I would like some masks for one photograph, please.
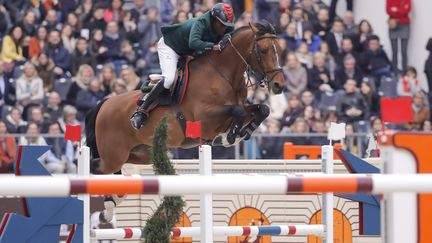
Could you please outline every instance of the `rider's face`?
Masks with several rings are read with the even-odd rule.
[[[218,20],[216,18],[213,22],[213,32],[218,35],[223,35],[225,32],[227,28],[227,26],[226,26]]]

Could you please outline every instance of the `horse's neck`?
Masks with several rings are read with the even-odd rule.
[[[226,81],[230,83],[233,89],[238,89],[244,85],[244,80],[243,75],[247,67],[247,63],[244,61],[247,60],[252,47],[253,34],[249,31],[246,30],[235,34],[232,38],[232,44],[228,43],[225,49],[220,53],[214,53],[210,54],[209,58],[213,59],[215,66],[218,70],[224,74]]]

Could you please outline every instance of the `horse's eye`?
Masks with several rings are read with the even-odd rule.
[[[259,50],[260,54],[267,54],[268,53],[268,49],[267,48],[265,49],[261,49]]]

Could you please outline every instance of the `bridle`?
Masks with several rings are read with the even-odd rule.
[[[257,81],[260,86],[264,85],[270,88],[269,84],[278,73],[282,72],[282,68],[279,65],[279,58],[275,42],[277,38],[275,34],[259,36],[258,37],[256,33],[254,36],[254,45],[247,58],[243,57],[242,55],[234,44],[231,39],[231,35],[228,36],[228,41],[234,50],[241,59],[246,66],[246,73],[248,78],[247,87],[255,85],[256,84],[251,82],[250,74],[259,77],[255,71],[252,68],[248,60],[250,60],[253,50],[256,56],[259,69],[260,69],[259,74],[261,78]],[[272,39],[273,45],[273,50],[276,57],[276,60],[278,67],[270,70],[265,70],[262,61],[262,56],[258,48],[258,42],[265,39]]]

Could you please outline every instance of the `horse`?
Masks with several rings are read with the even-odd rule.
[[[149,118],[141,129],[135,130],[128,121],[136,107],[136,99],[142,94],[139,90],[129,92],[109,98],[101,102],[87,114],[85,123],[87,144],[91,149],[94,157],[99,157],[99,171],[105,174],[119,172],[124,163],[147,164],[151,163],[148,151],[151,145],[154,128],[163,117],[167,117],[168,129],[168,148],[188,148],[200,145],[198,141],[192,142],[185,137],[184,129],[178,120],[178,114],[188,121],[201,121],[202,127],[202,138],[205,143],[216,145],[231,146],[246,138],[249,138],[252,133],[269,114],[269,109],[266,105],[246,104],[247,86],[251,85],[250,78],[245,78],[245,74],[255,74],[263,83],[267,84],[268,90],[276,94],[281,94],[286,82],[278,60],[281,51],[274,28],[270,23],[252,23],[234,31],[220,42],[225,46],[222,51],[211,51],[189,62],[188,86],[182,102],[176,109],[161,109],[156,107],[150,114]]]
[[[86,143],[91,149],[94,160],[98,161],[98,173],[118,173],[124,163],[147,164],[151,163],[149,153],[155,127],[162,118],[167,117],[168,133],[167,145],[171,148],[188,148],[200,145],[200,140],[186,138],[185,129],[181,121],[201,121],[202,133],[202,139],[204,143],[229,147],[245,139],[249,139],[254,130],[268,117],[270,110],[268,106],[261,104],[247,104],[246,100],[248,87],[257,85],[252,83],[249,74],[257,77],[260,84],[266,85],[270,93],[281,94],[286,83],[279,61],[281,51],[274,28],[269,22],[249,24],[236,30],[232,33],[224,37],[220,44],[223,48],[220,52],[216,51],[209,52],[194,59],[188,63],[188,82],[186,92],[181,101],[175,109],[164,109],[156,107],[150,113],[149,118],[141,129],[135,130],[131,125],[129,119],[136,108],[136,100],[141,94],[141,90],[133,91],[111,97],[101,102],[87,114],[85,122],[86,134]],[[105,209],[100,215],[101,222],[108,222],[112,219],[115,206],[124,201],[124,196],[114,195],[105,199]]]

